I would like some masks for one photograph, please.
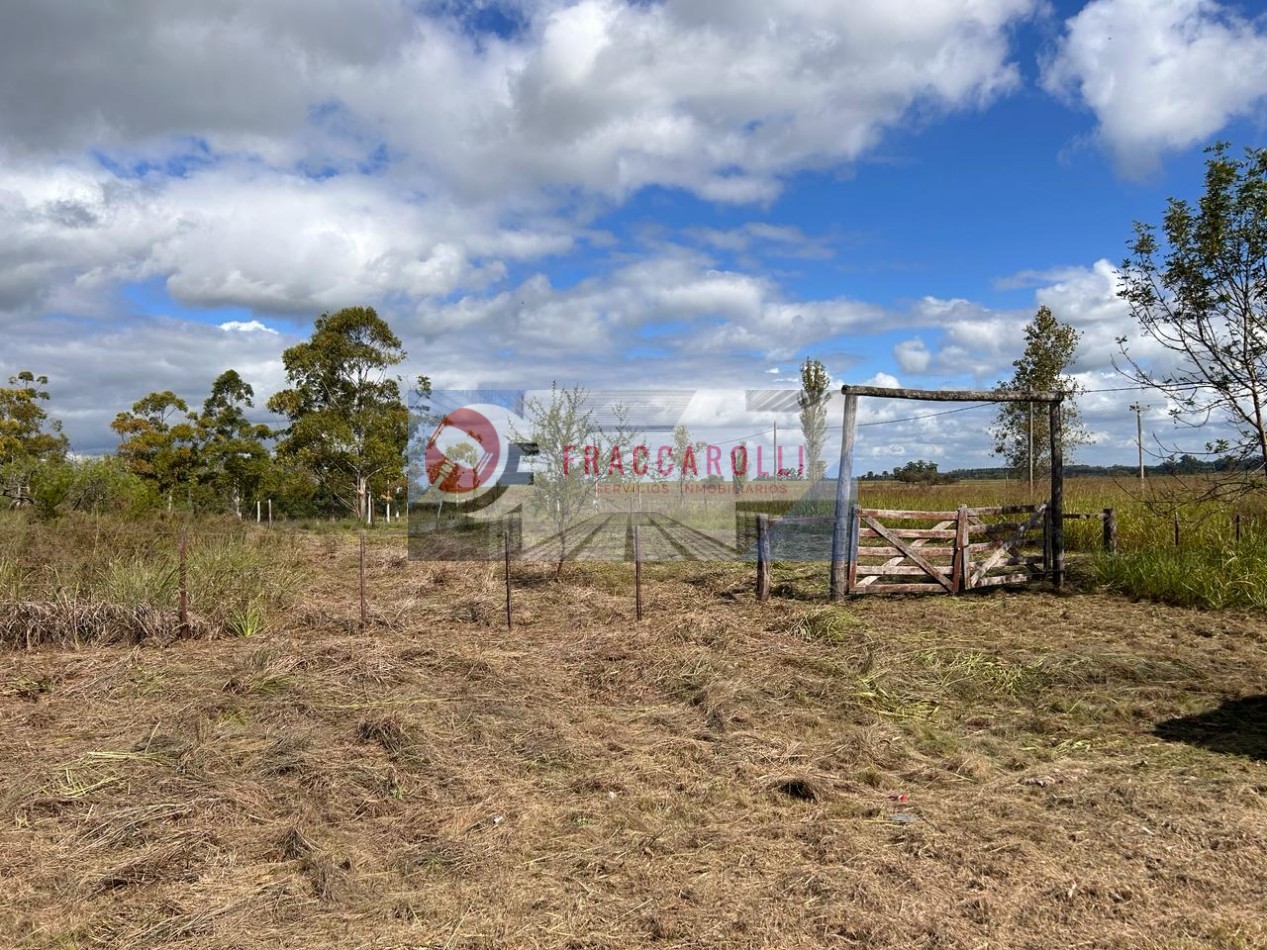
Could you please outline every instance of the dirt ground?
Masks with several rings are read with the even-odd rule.
[[[646,620],[635,622],[628,566],[569,567],[558,582],[545,567],[516,565],[515,629],[506,631],[497,567],[410,562],[392,545],[370,551],[370,629],[358,630],[353,542],[313,541],[312,571],[297,605],[257,637],[0,652],[0,945],[27,948],[892,947],[1267,947],[1267,617],[1171,609],[1095,593],[1004,592],[954,599],[859,600],[833,609],[804,571],[785,571],[771,603],[755,603],[749,571],[705,565],[647,570]]]

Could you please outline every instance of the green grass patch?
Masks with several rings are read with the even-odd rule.
[[[19,514],[0,517],[0,601],[16,602],[35,601],[74,605],[104,604],[125,608],[150,607],[164,612],[177,609],[180,586],[180,538],[186,536],[186,585],[190,612],[241,637],[262,632],[279,612],[295,600],[307,570],[298,540],[293,534],[266,531],[230,518],[180,523],[158,519],[146,522],[72,515],[50,522],[35,521]]]
[[[1097,579],[1111,589],[1129,596],[1181,606],[1213,609],[1238,608],[1267,609],[1267,544],[1258,543],[1230,548],[1212,546],[1196,548],[1155,547],[1118,553],[1097,555],[1095,561]]]

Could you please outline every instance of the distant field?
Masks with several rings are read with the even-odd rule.
[[[1211,612],[1129,600],[1111,593],[1000,592],[963,598],[873,599],[829,607],[821,567],[783,565],[770,603],[755,603],[749,566],[698,563],[647,567],[647,620],[635,622],[628,564],[568,565],[557,583],[548,565],[515,565],[515,630],[505,631],[499,567],[407,561],[401,533],[371,532],[368,553],[369,629],[359,630],[357,540],[350,534],[203,528],[189,550],[194,640],[166,625],[137,645],[124,627],[93,643],[82,602],[134,602],[151,588],[161,616],[171,618],[172,529],[64,524],[57,532],[0,518],[0,667],[0,945],[24,950],[210,948],[780,947],[994,947],[1247,948],[1267,945],[1267,615],[1233,609]],[[19,632],[18,602],[46,611],[20,615],[51,635],[28,650]]]
[[[1182,536],[1195,544],[1218,543],[1233,539],[1235,514],[1240,513],[1243,537],[1267,537],[1267,485],[1262,491],[1234,502],[1211,501],[1199,503],[1191,499],[1212,486],[1208,480],[1170,476],[1149,478],[1143,490],[1135,479],[1095,478],[1075,478],[1064,480],[1064,505],[1067,512],[1093,513],[1111,507],[1118,511],[1119,537],[1125,549],[1164,542],[1173,546],[1173,519],[1177,511],[1181,520]],[[859,501],[867,507],[953,507],[958,504],[983,505],[1045,502],[1050,494],[1047,479],[1037,479],[1032,493],[1024,481],[1004,480],[967,480],[945,485],[909,485],[888,481],[858,481]],[[1071,523],[1069,529],[1077,539],[1080,526]]]

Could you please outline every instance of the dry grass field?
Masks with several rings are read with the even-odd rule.
[[[749,568],[690,564],[647,569],[647,619],[635,623],[628,565],[569,566],[557,583],[549,566],[516,565],[515,630],[505,630],[498,568],[407,561],[401,538],[375,537],[369,553],[370,627],[359,630],[354,537],[295,535],[288,546],[290,599],[271,599],[267,623],[194,622],[192,639],[153,623],[145,640],[84,643],[22,641],[9,603],[0,663],[0,946],[19,948],[231,948],[1018,947],[1243,948],[1267,944],[1267,616],[1136,603],[1092,588],[1062,595],[1039,591],[825,605],[823,583],[806,568],[782,568],[772,602],[755,603]]]

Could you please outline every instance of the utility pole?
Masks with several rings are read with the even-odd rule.
[[[1138,403],[1134,403],[1128,408],[1135,413],[1137,418],[1138,471],[1141,490],[1145,485],[1145,478],[1142,429],[1142,412],[1151,407],[1142,405]]]

